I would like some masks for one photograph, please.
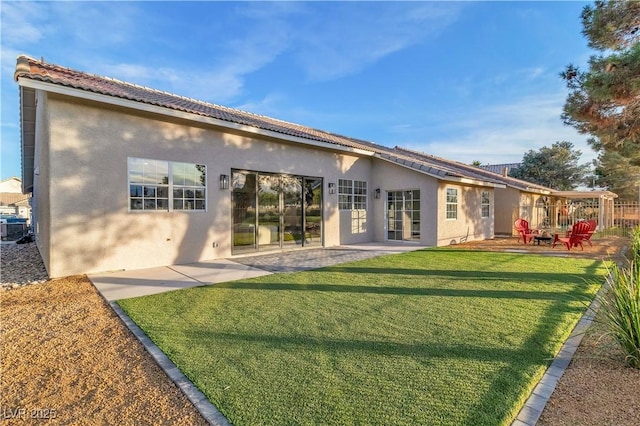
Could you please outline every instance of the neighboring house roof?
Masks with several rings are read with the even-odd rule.
[[[25,200],[28,206],[28,201],[31,195],[25,195],[21,193],[9,192],[2,192],[0,195],[0,205],[6,206],[21,205],[19,206],[25,205]]]
[[[432,164],[436,167],[446,167],[452,170],[456,170],[460,174],[471,175],[480,180],[489,180],[526,192],[538,193],[547,195],[557,192],[550,188],[501,174],[492,172],[480,167],[466,164],[424,153],[400,147],[396,147],[393,149],[397,152],[406,154]]]
[[[35,90],[38,89],[105,102],[109,99],[119,99],[126,103],[126,107],[135,108],[139,105],[151,105],[155,112],[170,115],[169,111],[192,114],[211,120],[215,125],[232,127],[237,130],[258,133],[255,129],[267,130],[269,136],[300,143],[319,142],[326,148],[346,150],[374,157],[406,167],[434,177],[438,179],[494,187],[505,187],[500,181],[491,176],[485,176],[457,167],[452,167],[444,162],[434,162],[370,142],[340,135],[272,118],[176,95],[136,85],[113,79],[94,75],[51,64],[22,55],[17,58],[17,64],[14,76],[21,88],[22,153],[23,163],[23,191],[27,192],[33,189],[35,137]]]
[[[506,163],[504,164],[482,165],[478,167],[494,173],[505,175],[504,174],[505,168],[508,174],[511,170],[520,166],[520,163]]]

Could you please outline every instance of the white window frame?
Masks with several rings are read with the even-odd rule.
[[[490,192],[488,191],[482,191],[481,194],[481,217],[484,218],[489,218],[490,216],[490,207],[491,203]]]
[[[203,164],[150,159],[135,157],[128,157],[127,162],[127,174],[128,212],[206,212],[208,203],[208,194],[206,180],[206,170],[207,166]],[[132,180],[132,166],[134,161],[153,162],[161,165],[166,166],[166,182],[158,183],[156,177],[156,182],[145,182],[145,176],[139,181]],[[178,169],[183,165],[193,166],[203,168],[204,180],[201,185],[187,185],[184,181],[181,183],[174,182],[174,176],[178,176]],[[179,200],[190,202],[193,208],[184,208],[184,203],[182,208],[176,208],[175,201]],[[146,204],[144,201],[154,199],[155,208],[145,208]],[[133,200],[141,200],[142,204],[142,208],[132,208]],[[166,196],[158,197],[158,188],[163,188],[166,192]],[[158,208],[158,200],[166,200],[166,207]],[[153,195],[146,196],[148,190],[153,190]],[[141,196],[132,196],[134,190]],[[182,191],[182,197],[176,197]]]
[[[338,179],[338,206],[339,210],[367,210],[368,205],[367,188],[367,182],[363,181],[348,179]]]
[[[458,188],[446,188],[446,193],[445,214],[447,220],[457,220],[458,214]]]

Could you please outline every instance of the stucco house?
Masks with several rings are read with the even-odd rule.
[[[22,189],[22,183],[20,178],[14,176],[0,181],[0,214],[5,215],[9,215],[30,220],[31,213],[30,198],[30,194],[23,194]]]
[[[463,168],[458,163],[432,158],[271,118],[171,94],[51,64],[22,55],[17,60],[15,76],[20,91],[23,192],[33,192],[34,228],[37,243],[50,277],[93,272],[161,266],[275,250],[299,249],[369,242],[389,242],[435,246],[493,237],[496,191],[506,187],[500,179]]]

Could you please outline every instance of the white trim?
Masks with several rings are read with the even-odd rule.
[[[335,143],[322,142],[300,137],[293,136],[248,125],[244,125],[169,108],[148,104],[138,101],[120,98],[56,84],[38,81],[23,77],[18,77],[18,85],[31,88],[112,105],[158,114],[180,118],[191,121],[209,124],[214,126],[287,141],[327,149],[347,152],[367,156],[373,156],[375,152],[366,150],[344,146]]]

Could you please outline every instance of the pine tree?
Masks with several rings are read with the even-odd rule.
[[[590,144],[599,154],[599,159],[596,163],[596,172],[601,183],[605,183],[611,191],[622,190],[626,193],[629,189],[620,187],[620,182],[628,186],[630,181],[636,181],[640,175],[640,1],[596,1],[593,6],[585,6],[582,13],[583,33],[587,38],[590,47],[601,53],[590,58],[588,71],[584,72],[569,64],[561,75],[570,90],[562,115],[564,122],[576,128],[580,133],[593,135]],[[616,177],[607,178],[608,171],[614,165]],[[620,173],[627,173],[625,178],[620,178]]]

